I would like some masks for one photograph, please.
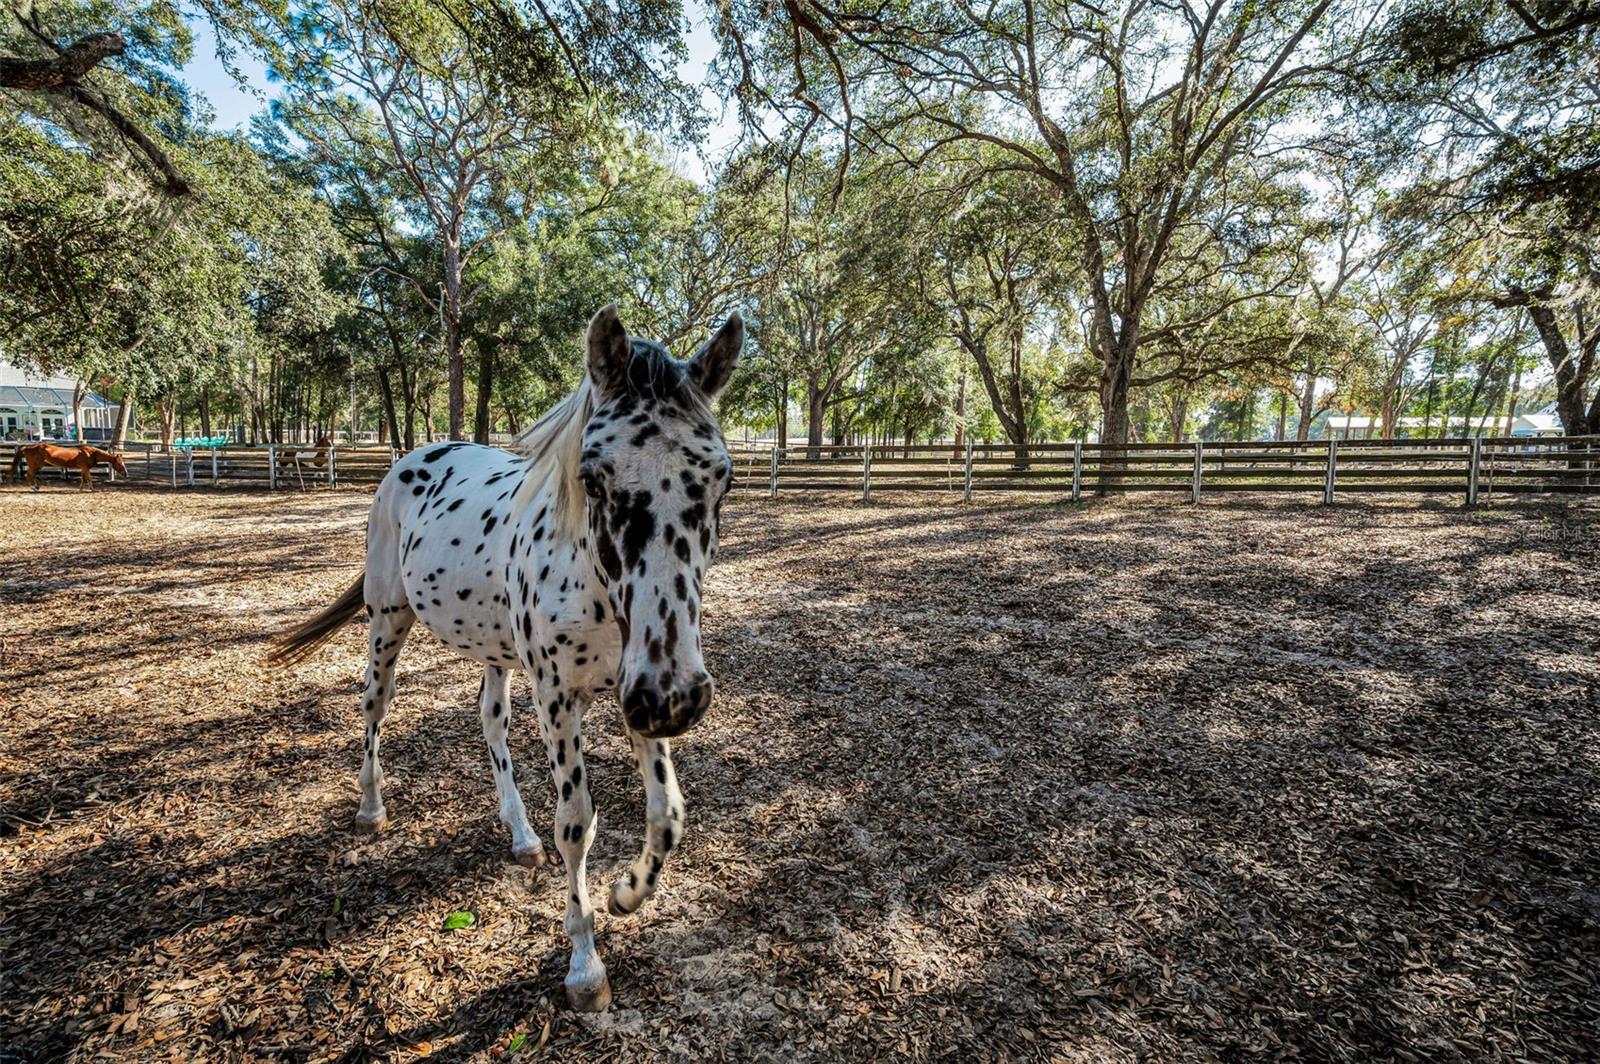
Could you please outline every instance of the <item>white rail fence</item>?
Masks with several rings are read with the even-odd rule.
[[[1078,500],[1095,493],[1168,492],[1199,502],[1203,496],[1228,492],[1289,492],[1334,501],[1337,497],[1376,493],[1455,494],[1471,506],[1486,496],[1526,494],[1600,494],[1600,436],[1577,437],[1342,440],[1109,445],[1077,442],[1027,445],[966,444],[730,446],[739,490],[851,493],[869,501],[878,494],[936,492],[967,501],[983,493],[1041,493]],[[297,491],[376,485],[401,453],[387,447],[334,447],[322,458],[306,444],[125,451],[130,478],[178,487],[231,485]],[[15,443],[0,443],[0,467],[8,476]]]

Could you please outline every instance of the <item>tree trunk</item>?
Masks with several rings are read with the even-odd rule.
[[[76,439],[80,441],[86,441],[83,423],[83,404],[88,388],[88,381],[81,379],[75,380],[72,405],[72,416],[73,432]]]
[[[170,450],[173,438],[174,416],[175,411],[170,399],[163,398],[158,400],[156,404],[161,447],[163,451]]]
[[[818,449],[823,442],[824,420],[826,409],[826,395],[817,382],[813,380],[807,384],[807,427],[808,459],[815,460],[821,456]]]
[[[405,412],[403,441],[405,450],[412,450],[415,446],[415,418],[416,408],[415,381],[407,371],[405,364],[401,361],[399,368],[402,398]]]
[[[1011,378],[1009,384],[1009,398],[1016,429],[1013,437],[1015,465],[1019,469],[1026,468],[1028,460],[1027,435],[1027,412],[1022,389],[1022,346],[1024,338],[1019,330],[1012,333],[1009,340],[1010,348]]]
[[[966,438],[966,402],[967,380],[965,369],[965,363],[961,363],[958,372],[958,387],[955,405],[955,432],[954,441],[956,458],[964,458],[964,446]]]
[[[1306,441],[1309,437],[1310,426],[1314,416],[1316,368],[1309,358],[1306,368],[1304,387],[1299,397],[1299,421],[1296,438],[1299,441]]]
[[[1108,444],[1126,444],[1129,440],[1130,421],[1128,408],[1132,363],[1131,352],[1125,355],[1119,348],[1109,348],[1102,361],[1100,396],[1102,410],[1101,442]]]
[[[458,235],[447,235],[445,242],[444,309],[445,350],[448,364],[448,407],[449,439],[464,440],[464,400],[463,309],[461,303],[462,266]],[[429,436],[432,431],[430,417]]]
[[[1521,388],[1522,368],[1519,362],[1515,369],[1515,374],[1507,398],[1504,428],[1503,435],[1510,436],[1513,432],[1518,400]]]
[[[1172,404],[1171,443],[1178,444],[1184,441],[1187,412],[1187,393],[1181,393],[1174,397]]]
[[[132,411],[135,399],[133,389],[125,386],[118,411],[117,418],[110,443],[110,448],[115,451],[123,448],[132,419]]]
[[[490,432],[490,400],[496,349],[498,345],[498,338],[480,338],[478,342],[479,360],[477,387],[477,396],[473,438],[476,443],[488,445]]]
[[[1566,435],[1587,435],[1600,431],[1600,426],[1591,425],[1585,406],[1583,393],[1587,382],[1581,378],[1577,361],[1561,329],[1554,310],[1546,304],[1533,302],[1527,307],[1544,346],[1555,377],[1557,411]]]
[[[209,386],[204,386],[201,391],[199,410],[201,422],[201,436],[208,437],[212,436],[212,426],[209,399]]]
[[[396,413],[393,391],[386,367],[380,366],[376,370],[376,374],[383,411],[383,418],[380,422],[380,427],[386,427],[388,438],[398,445],[401,439]]]
[[[776,404],[775,415],[775,437],[776,445],[780,451],[787,447],[787,425],[788,383],[787,379],[781,379],[775,399]]]
[[[1013,445],[1015,459],[1019,467],[1025,467],[1028,459],[1025,412],[1022,407],[1020,382],[1014,376],[1004,394],[987,357],[987,346],[981,341],[973,341],[958,337],[979,371],[980,379],[990,400],[991,407],[1009,443]],[[1127,406],[1124,400],[1123,408],[1125,416]]]

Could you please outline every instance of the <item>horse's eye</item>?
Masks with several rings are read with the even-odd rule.
[[[581,478],[586,493],[590,498],[599,499],[603,494],[603,487],[598,477],[591,473],[582,473]]]

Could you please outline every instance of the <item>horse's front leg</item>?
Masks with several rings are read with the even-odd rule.
[[[541,723],[557,796],[556,842],[566,868],[567,902],[564,927],[573,945],[565,987],[570,1006],[577,1011],[601,1011],[610,1004],[611,992],[604,964],[599,957],[594,943],[595,911],[589,899],[586,877],[586,857],[594,835],[595,818],[582,756],[581,719],[590,699],[563,687],[551,670],[535,682],[542,715]]]
[[[628,735],[646,791],[646,822],[641,853],[626,875],[612,885],[608,905],[609,912],[619,916],[633,913],[655,892],[662,867],[667,856],[682,838],[684,830],[684,803],[677,783],[668,740],[645,738],[630,730]]]

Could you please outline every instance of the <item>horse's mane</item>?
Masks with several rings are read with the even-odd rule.
[[[579,387],[559,402],[516,438],[515,445],[527,460],[527,473],[513,501],[513,510],[525,508],[542,490],[553,495],[550,508],[556,534],[575,541],[581,533],[584,513],[583,496],[578,480],[583,431],[594,410],[592,385],[586,375]]]

